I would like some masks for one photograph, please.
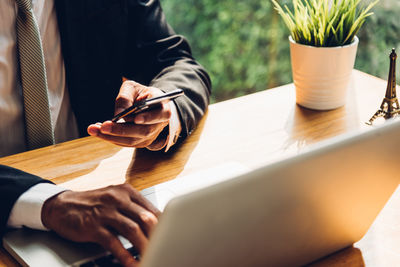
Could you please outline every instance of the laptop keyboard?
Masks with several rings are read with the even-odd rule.
[[[80,265],[80,267],[117,267],[122,266],[116,258],[111,254],[105,256],[103,256],[99,258],[85,263]],[[130,247],[132,248],[127,249],[136,260],[140,260],[140,256],[138,252],[134,249],[136,248]]]

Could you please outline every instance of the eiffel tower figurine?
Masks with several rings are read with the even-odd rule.
[[[400,108],[398,100],[396,96],[396,63],[397,55],[394,48],[393,48],[389,58],[390,58],[390,68],[387,87],[385,98],[383,100],[379,110],[376,112],[366,124],[372,125],[373,121],[379,117],[383,117],[387,119],[394,117],[400,114]]]

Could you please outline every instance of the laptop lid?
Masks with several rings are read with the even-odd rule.
[[[146,267],[172,266],[179,267],[290,266],[298,266],[308,263],[354,243],[363,236],[399,184],[400,178],[399,174],[400,158],[395,156],[400,146],[400,122],[393,122],[364,133],[342,136],[320,144],[305,153],[256,170],[228,181],[176,198],[169,202],[155,231],[152,236],[141,266]]]
[[[188,267],[206,266],[210,267],[239,266],[292,266],[305,264],[351,244],[361,238],[398,185],[400,179],[397,170],[400,159],[392,157],[400,146],[400,122],[395,122],[359,135],[355,134],[339,137],[318,145],[306,153],[264,167],[214,186],[175,198],[168,205],[152,237],[140,267],[156,267],[161,266]],[[52,233],[23,229],[7,233],[2,241],[5,247],[23,266],[55,266],[76,265],[83,260],[103,254],[104,250],[93,244],[79,244],[67,241]]]

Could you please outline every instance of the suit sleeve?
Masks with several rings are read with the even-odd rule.
[[[8,218],[12,208],[17,200],[23,193],[36,184],[45,182],[50,183],[51,182],[34,175],[32,175],[16,169],[2,165],[0,165],[0,197],[1,201],[0,210],[0,236],[3,236],[4,232],[6,228]]]
[[[130,0],[128,7],[128,18],[131,32],[129,40],[127,61],[126,63],[127,77],[135,79],[151,86],[156,87],[166,92],[177,88],[184,89],[185,95],[174,100],[177,107],[182,128],[181,136],[185,137],[190,135],[204,114],[209,103],[209,99],[211,92],[211,82],[209,76],[203,67],[193,58],[189,44],[185,38],[175,33],[166,21],[165,17],[158,0]]]

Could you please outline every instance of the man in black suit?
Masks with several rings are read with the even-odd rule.
[[[45,33],[59,37],[63,56],[56,63],[63,67],[59,72],[66,75],[63,89],[68,88],[62,96],[69,95],[69,99],[62,98],[58,103],[59,113],[55,132],[67,132],[59,135],[58,142],[88,134],[93,135],[118,145],[137,147],[146,147],[151,150],[166,150],[180,138],[181,140],[190,135],[203,115],[208,104],[211,87],[210,80],[206,72],[192,57],[189,45],[183,37],[176,35],[166,22],[158,0],[59,0],[49,1],[37,0],[34,4],[32,13],[39,14],[39,26],[44,44],[46,66],[47,73],[52,71],[50,67],[52,57],[46,58],[46,47],[49,54],[53,51],[47,47],[57,42],[46,43]],[[136,262],[121,245],[114,233],[117,232],[125,236],[143,253],[146,246],[148,236],[156,223],[159,212],[135,190],[126,184],[97,190],[82,192],[76,192],[60,190],[47,195],[39,208],[41,223],[46,227],[71,240],[97,242],[113,253],[126,266],[136,266]],[[0,166],[0,192],[2,203],[0,210],[0,229],[2,234],[8,225],[27,225],[23,222],[14,223],[26,204],[16,205],[37,185],[55,187],[45,180],[30,174],[4,166]],[[158,95],[179,88],[184,90],[185,96],[179,98],[157,110],[145,113],[132,119],[134,123],[118,124],[108,121],[114,114],[131,105],[137,100]],[[12,143],[3,138],[2,155],[23,151],[22,145],[14,140],[18,133],[12,133]],[[15,8],[16,12],[27,0],[16,0],[18,5],[11,0],[0,5],[0,12],[6,8]],[[0,18],[0,38],[4,33],[1,27],[7,24],[7,16],[3,14]],[[57,31],[51,32],[51,16],[54,12]],[[53,70],[53,75],[47,75],[49,80],[58,76]],[[57,125],[65,123],[61,130],[57,129]],[[76,120],[76,135],[72,131]],[[5,109],[0,105],[0,116]],[[43,15],[47,7],[49,16]],[[49,110],[55,109],[51,102]],[[104,123],[91,124],[100,120]],[[6,111],[4,118],[10,117]],[[8,129],[3,129],[0,138],[3,134]],[[0,94],[3,89],[0,82]],[[50,103],[52,99],[52,92],[50,92]],[[18,51],[15,47],[10,51]]]

